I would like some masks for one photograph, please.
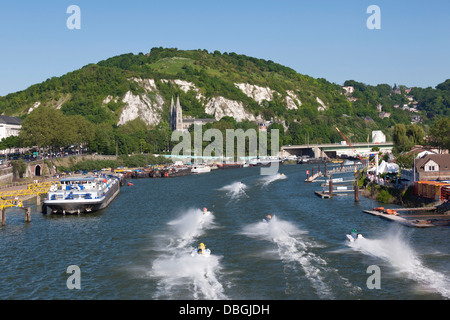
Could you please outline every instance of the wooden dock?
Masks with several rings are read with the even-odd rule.
[[[398,215],[392,215],[384,213],[379,211],[371,210],[363,210],[364,213],[366,213],[374,215],[388,220],[397,222],[404,225],[411,227],[425,228],[426,227],[435,227],[436,225],[432,223],[428,220],[419,220],[417,219],[413,220],[409,220],[402,216]],[[398,211],[398,208],[394,210]]]
[[[335,185],[342,185],[354,183],[355,182],[354,178],[353,180],[343,180],[341,177],[339,181],[339,179],[333,179],[332,184]],[[322,187],[326,187],[329,186],[329,180],[321,180],[321,182],[325,182],[321,184]]]
[[[357,171],[365,167],[364,166],[364,165],[359,164],[357,165],[352,165],[335,168],[331,170],[327,171],[327,175],[333,175],[341,173],[348,173]]]
[[[315,194],[323,199],[329,199],[333,197],[328,193],[325,193],[321,191],[315,191]]]
[[[356,191],[352,190],[345,190],[339,191],[333,190],[332,194],[328,193],[330,192],[325,190],[325,191],[321,190],[323,191],[314,191],[315,194],[323,199],[328,199],[337,196],[348,196],[352,194]],[[361,192],[360,190],[357,191]]]
[[[323,176],[321,172],[319,172],[311,176],[308,176],[306,180],[305,178],[305,182],[312,182],[318,178]]]
[[[437,210],[437,207],[420,207],[418,208],[402,208],[394,209],[397,211],[433,211]]]

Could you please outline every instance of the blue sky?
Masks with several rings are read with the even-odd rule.
[[[232,52],[274,61],[292,68],[300,73],[342,84],[346,80],[352,79],[369,84],[403,84],[408,86],[433,87],[450,77],[450,0],[413,1],[397,0],[299,0],[293,1],[240,0],[215,1],[191,0],[154,1],[150,0],[111,1],[95,0],[11,1],[1,0],[0,5],[0,95],[22,90],[33,84],[41,82],[53,76],[60,76],[90,63],[94,63],[122,53],[147,53],[153,47],[175,47],[179,49],[206,49],[210,51]],[[69,30],[65,24],[70,15],[66,11],[70,5],[79,5],[81,12],[81,30]],[[370,5],[378,5],[381,11],[381,30],[369,30],[365,24],[370,15],[366,11]]]

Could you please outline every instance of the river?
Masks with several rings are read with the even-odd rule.
[[[362,196],[356,204],[352,195],[323,200],[313,193],[321,188],[319,183],[305,183],[306,173],[312,165],[282,165],[277,175],[263,177],[257,167],[213,171],[209,173],[168,179],[132,179],[133,186],[123,186],[119,195],[106,210],[79,216],[44,215],[37,210],[35,201],[29,201],[32,211],[31,223],[24,222],[23,210],[7,209],[6,226],[0,228],[0,299],[65,299],[228,300],[260,299],[265,300],[352,299],[450,299],[449,227],[411,228],[361,212],[381,204]],[[68,266],[78,266],[80,289],[68,289]],[[209,257],[191,257],[190,252],[202,242],[212,251]],[[345,240],[345,234],[354,228],[364,235],[364,241],[351,243]],[[262,222],[267,214],[272,216],[270,223]],[[208,207],[209,215],[203,216],[201,210]],[[380,286],[370,288],[369,281]],[[371,271],[374,265],[379,273]]]

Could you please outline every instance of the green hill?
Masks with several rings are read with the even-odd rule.
[[[26,119],[34,110],[44,107],[58,109],[67,117],[81,115],[90,122],[97,133],[106,132],[117,143],[120,129],[125,136],[140,130],[139,141],[155,145],[155,130],[167,127],[169,106],[172,97],[180,96],[184,116],[219,120],[223,116],[232,116],[239,122],[273,120],[287,129],[282,143],[289,144],[305,143],[305,141],[322,143],[342,141],[341,137],[335,129],[337,125],[351,141],[365,141],[372,130],[383,130],[388,138],[392,140],[393,126],[398,123],[410,124],[413,117],[427,126],[440,117],[447,116],[450,104],[448,80],[436,89],[413,88],[408,94],[403,86],[400,91],[386,84],[371,86],[351,80],[344,84],[355,89],[350,95],[341,86],[320,78],[316,79],[299,73],[288,67],[269,61],[232,53],[208,52],[204,50],[186,50],[154,48],[147,54],[124,54],[91,64],[62,76],[52,78],[23,90],[0,98],[0,113]],[[416,111],[404,110],[403,105],[415,103]],[[98,150],[104,153],[112,153],[112,146],[107,150]],[[384,113],[380,115],[379,105]]]

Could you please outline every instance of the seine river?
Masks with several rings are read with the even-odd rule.
[[[95,213],[79,216],[44,215],[37,210],[34,199],[28,204],[33,207],[31,222],[26,224],[21,209],[7,209],[6,226],[0,228],[0,299],[31,299],[198,300],[326,300],[430,299],[450,299],[450,272],[449,227],[440,227],[419,229],[407,227],[361,212],[381,204],[363,197],[356,204],[352,195],[323,200],[313,193],[321,188],[319,183],[305,183],[306,171],[312,165],[282,165],[277,175],[261,176],[259,167],[215,171],[210,173],[167,179],[132,179],[133,186],[123,186],[120,194],[107,209]],[[209,257],[191,257],[190,252],[202,242],[212,251]],[[364,235],[365,241],[350,243],[345,240],[345,234],[354,228]],[[201,209],[207,207],[211,214],[203,217]],[[78,283],[79,289],[68,289],[69,283]],[[270,223],[262,222],[267,214],[273,216]],[[76,266],[78,278],[69,278],[76,274],[68,266]]]

